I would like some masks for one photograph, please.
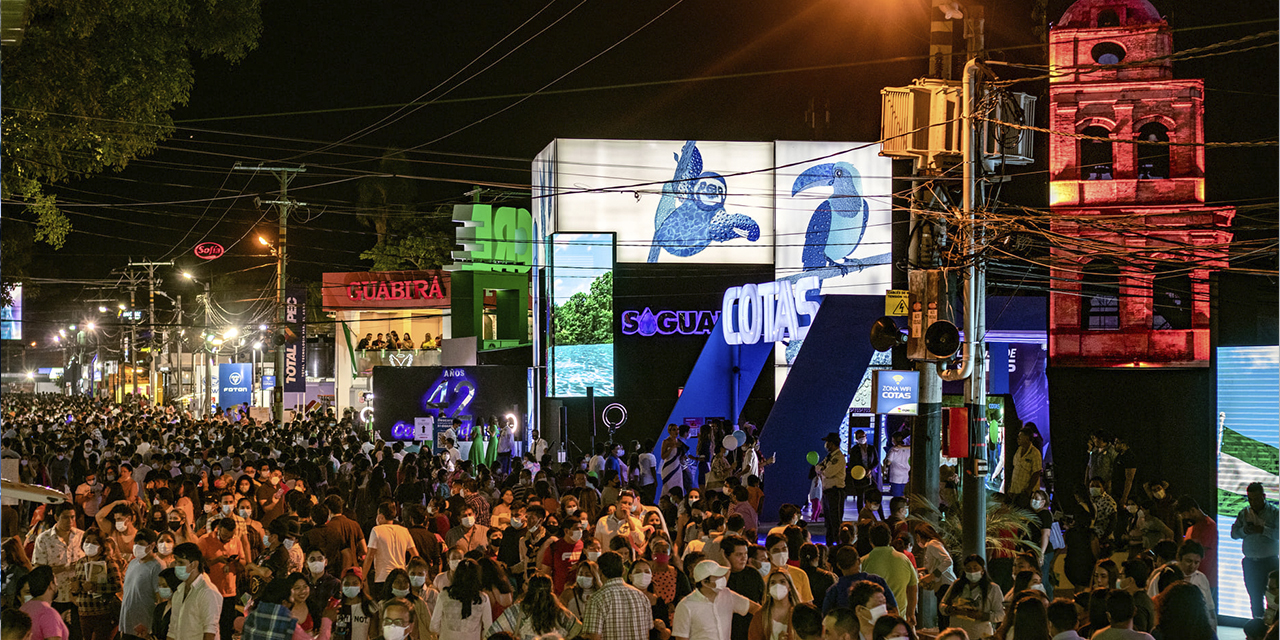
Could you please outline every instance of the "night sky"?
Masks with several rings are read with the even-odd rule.
[[[255,208],[252,197],[271,198],[277,186],[272,178],[229,171],[235,161],[306,163],[309,171],[292,183],[291,194],[309,204],[290,224],[290,275],[316,281],[322,272],[366,269],[357,256],[376,242],[372,230],[356,221],[358,176],[373,171],[383,150],[430,144],[410,154],[422,204],[463,202],[472,182],[503,185],[526,200],[532,156],[556,137],[733,140],[822,139],[868,141],[879,138],[880,88],[908,84],[926,71],[928,16],[925,0],[643,0],[623,3],[579,0],[442,2],[376,1],[265,2],[260,46],[238,65],[200,60],[190,102],[173,113],[180,129],[154,155],[136,161],[124,171],[55,188],[64,203],[108,203],[110,207],[66,207],[75,230],[61,252],[39,245],[32,273],[51,278],[102,278],[132,259],[172,259],[209,277],[243,270],[247,297],[271,275],[270,258],[254,240],[256,232],[274,238],[274,215]],[[1231,142],[1277,137],[1277,49],[1273,46],[1240,53],[1175,63],[1175,76],[1206,78],[1206,140]],[[1155,4],[1170,19],[1176,51],[1276,29],[1276,2],[1228,3],[1164,0]],[[1276,148],[1211,150],[1207,153],[1208,201],[1276,202]],[[1046,63],[1032,13],[1029,0],[987,1],[986,42],[994,57],[1034,64]],[[70,316],[97,295],[72,285],[46,285],[43,299],[29,300],[29,312]],[[1046,188],[1039,163],[1010,188],[1010,197],[1030,206],[1045,206]],[[371,126],[422,95],[442,102],[397,115],[340,147],[316,151]],[[228,256],[208,264],[194,258],[190,249],[201,239],[228,245]],[[830,112],[831,127],[817,133],[805,123],[811,99]],[[839,64],[844,67],[689,82],[678,80]],[[615,47],[532,98],[492,97],[534,92],[610,47]],[[165,276],[170,293],[198,293],[174,271]],[[1264,233],[1275,237],[1275,206],[1249,214],[1270,222]],[[1048,84],[1040,80],[1015,88],[1045,97]],[[1048,20],[1056,19],[1070,2],[1052,0]],[[460,82],[509,52],[507,57],[465,83]],[[1268,22],[1189,30],[1185,29],[1260,20]],[[616,85],[663,82],[625,89]],[[1048,108],[1042,98],[1040,124]]]

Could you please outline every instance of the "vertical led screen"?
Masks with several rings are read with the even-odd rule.
[[[588,387],[593,387],[595,396],[614,396],[613,291],[614,235],[607,233],[559,233],[553,235],[549,248],[551,309],[547,353],[548,395],[552,397],[578,397],[586,395]]]
[[[1263,346],[1218,347],[1217,352],[1218,471],[1218,556],[1219,615],[1248,619],[1252,617],[1249,595],[1245,589],[1242,567],[1242,541],[1231,539],[1232,526],[1242,509],[1247,508],[1246,487],[1253,482],[1261,482],[1268,498],[1273,501],[1280,491],[1280,472],[1278,468],[1279,436],[1275,417],[1280,414],[1280,346]]]
[[[22,340],[22,317],[23,313],[22,284],[15,286],[11,292],[12,303],[0,308],[0,339],[7,340]]]

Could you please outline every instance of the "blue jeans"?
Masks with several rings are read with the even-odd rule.
[[[905,493],[906,484],[898,484],[890,483],[890,497],[903,497]]]
[[[1048,548],[1044,554],[1042,565],[1042,581],[1047,598],[1051,601],[1054,599],[1054,594],[1056,578],[1053,572],[1053,567],[1056,556],[1056,551],[1052,548]]]

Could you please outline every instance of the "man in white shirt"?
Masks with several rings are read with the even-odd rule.
[[[365,557],[362,568],[364,576],[373,576],[373,593],[382,593],[382,583],[386,581],[388,574],[394,569],[407,569],[406,555],[417,556],[418,552],[408,529],[396,523],[396,505],[388,500],[379,506],[376,518],[377,525],[372,529],[367,546],[368,552]],[[376,569],[376,574],[369,573],[371,568]]]
[[[184,582],[174,591],[171,602],[172,610],[170,626],[167,637],[176,640],[219,640],[219,625],[223,597],[203,572],[203,557],[196,543],[183,543],[174,548],[174,569],[177,577]]]
[[[547,452],[549,445],[545,439],[541,438],[539,430],[533,430],[531,434],[531,445],[530,450],[534,455],[535,461],[541,464],[543,457]]]
[[[1198,570],[1204,555],[1204,549],[1201,544],[1192,540],[1187,540],[1180,545],[1178,550],[1177,563],[1183,574],[1185,580],[1200,589],[1212,627],[1217,630],[1216,603],[1209,580],[1205,574]]]
[[[674,614],[671,636],[677,640],[731,640],[733,615],[753,615],[761,608],[759,604],[727,588],[728,568],[709,560],[703,560],[693,567],[692,575],[696,590],[681,600]]]
[[[657,479],[656,475],[658,463],[656,457],[653,453],[656,443],[650,438],[641,447],[638,459],[636,472],[640,485],[641,501],[645,504],[655,504],[656,484]]]
[[[610,542],[616,536],[623,536],[629,538],[634,549],[640,549],[644,546],[645,540],[641,522],[631,515],[632,505],[637,498],[631,490],[624,490],[619,493],[618,502],[613,513],[600,518],[596,527],[595,537],[599,540],[603,549],[610,549]]]

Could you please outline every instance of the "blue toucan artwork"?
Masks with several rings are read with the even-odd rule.
[[[802,262],[803,271],[810,271],[833,267],[843,275],[849,270],[858,271],[866,266],[865,262],[849,257],[858,247],[866,231],[869,206],[862,194],[861,176],[853,166],[845,161],[812,166],[798,176],[793,183],[792,196],[812,188],[827,186],[834,188],[832,196],[818,205],[811,217],[806,231]]]
[[[725,209],[727,190],[725,179],[715,172],[703,172],[703,161],[695,141],[687,141],[679,154],[675,154],[676,168],[672,181],[665,183],[655,216],[654,225],[655,230],[648,259],[649,264],[657,262],[662,250],[676,257],[688,257],[700,253],[712,242],[724,242],[740,238],[753,242],[760,238],[760,226],[747,215],[727,213]]]

